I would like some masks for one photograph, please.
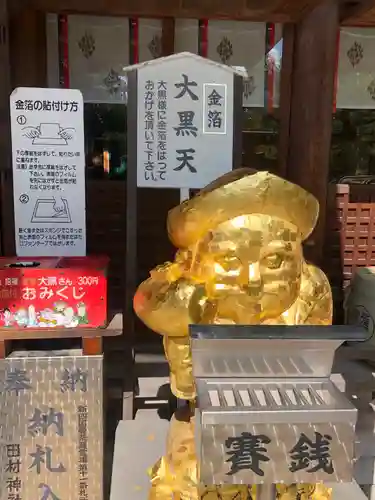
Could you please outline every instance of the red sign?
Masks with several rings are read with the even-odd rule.
[[[107,318],[107,287],[106,270],[108,259],[104,257],[91,257],[73,258],[66,257],[59,259],[51,259],[24,258],[12,259],[0,258],[0,327],[27,328],[49,328],[53,327],[68,328],[80,327],[93,328],[105,325]]]

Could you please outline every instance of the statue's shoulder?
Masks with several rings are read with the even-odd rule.
[[[332,320],[333,306],[332,293],[330,284],[328,279],[324,272],[319,268],[311,264],[304,263],[303,266],[300,292],[299,301],[300,307],[304,312],[305,318],[303,322],[306,324],[331,324]]]
[[[304,262],[303,264],[301,282],[301,297],[309,298],[317,300],[327,296],[332,297],[331,287],[328,279],[324,272],[318,267],[308,263]]]

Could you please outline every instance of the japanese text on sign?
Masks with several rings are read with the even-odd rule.
[[[57,165],[52,163],[55,157],[61,159],[65,157],[73,159],[80,157],[80,152],[61,152],[57,155],[55,151],[38,151],[16,150],[16,169],[26,171],[29,177],[29,190],[56,191],[64,191],[64,185],[77,184],[77,164],[61,164]]]
[[[12,144],[16,250],[18,256],[56,255],[56,246],[60,256],[81,256],[86,254],[85,208],[85,168],[83,114],[83,98],[78,90],[58,89],[17,88],[10,96]]]
[[[3,452],[1,460],[4,500],[54,500],[102,498],[102,458],[103,446],[102,423],[102,356],[74,356],[58,353],[45,353],[39,352],[36,356],[30,353],[17,352],[13,358],[2,361],[2,380],[0,390],[4,407],[3,426],[5,427]],[[89,483],[89,474],[94,478]]]
[[[226,134],[226,121],[227,123],[226,115],[227,101],[226,97],[227,91],[227,86],[223,84],[204,84],[204,102],[203,125],[203,134]]]
[[[22,462],[21,461],[21,452],[19,444],[7,444],[6,447],[6,465],[5,472],[7,475],[6,483],[7,491],[7,496],[8,500],[21,500],[22,482],[20,475]]]
[[[60,375],[60,381],[58,385],[56,382],[56,389],[59,385],[61,393],[72,392],[87,392],[88,376],[88,372],[79,368],[75,368],[69,369],[65,368]],[[63,427],[63,414],[55,412],[54,408],[49,408],[49,412],[42,414],[39,409],[35,409],[34,415],[30,420],[29,431],[32,435],[41,429],[46,436],[45,432],[52,424],[56,426],[58,435],[64,436]],[[14,393],[17,397],[24,391],[28,391],[33,389],[29,376],[25,370],[16,368],[7,372],[4,387],[4,392]]]
[[[72,112],[77,113],[79,109],[79,102],[75,101],[66,101],[36,100],[29,99],[23,100],[19,99],[15,101],[15,109],[19,111],[45,111],[68,112]]]
[[[232,169],[233,160],[233,73],[231,69],[210,63],[201,58],[181,53],[180,57],[167,58],[139,67],[137,80],[137,186],[142,187],[200,188]],[[133,91],[130,85],[129,92]]]
[[[229,457],[226,461],[230,464],[230,469],[227,475],[232,475],[236,474],[242,470],[250,470],[258,476],[263,476],[265,475],[262,465],[270,461],[267,451],[267,445],[271,444],[271,439],[265,435],[254,435],[249,432],[243,432],[239,437],[230,437],[225,441],[226,453]],[[330,444],[333,437],[315,432],[314,437],[310,438],[302,433],[294,446],[289,452],[289,462],[288,467],[290,472],[294,473],[300,470],[304,470],[309,473],[321,471],[329,475],[334,473],[333,463],[330,452]]]
[[[79,481],[79,500],[88,500],[88,441],[87,418],[87,406],[78,406],[78,452],[79,456],[78,459]]]
[[[15,271],[6,271],[0,274],[0,326],[20,328],[28,327],[37,328],[92,326],[100,326],[106,322],[106,281],[104,275],[100,272],[82,275],[80,270],[75,271],[67,270],[64,273],[50,269],[33,269],[30,273],[24,272],[22,276]],[[15,276],[7,276],[7,272],[14,272]]]
[[[38,438],[53,433],[59,438],[63,438],[65,425],[63,411],[53,407],[34,407],[27,420],[27,433],[36,440],[32,453],[28,453],[29,460],[27,464],[28,471],[41,475],[45,471],[55,474],[59,474],[68,472],[66,465],[58,457],[59,451],[48,445],[43,446],[38,442]],[[78,424],[78,437],[77,444],[79,456],[78,461],[79,483],[78,489],[79,493],[79,500],[87,500],[88,496],[88,427],[88,407],[80,404],[77,409]],[[21,462],[21,447],[19,443],[6,445],[6,461],[5,468],[8,496],[8,500],[22,500]],[[86,392],[88,373],[78,367],[71,369],[65,368],[61,373],[60,387],[62,392]],[[15,368],[7,371],[4,390],[9,393],[13,393],[18,396],[25,391],[33,390],[32,384],[27,371]],[[40,500],[61,500],[47,483],[39,482]]]
[[[144,166],[145,170],[144,172],[145,180],[151,180],[155,181],[160,180],[165,181],[167,162],[166,164],[167,156],[166,148],[167,140],[167,123],[166,119],[167,107],[167,83],[161,80],[156,84],[152,81],[148,80],[145,85],[144,100],[145,113],[144,118],[145,159]]]
[[[198,130],[194,124],[195,112],[190,108],[187,110],[177,111],[178,123],[174,130],[176,131],[176,135],[188,138],[196,138]],[[173,169],[176,171],[180,171],[186,168],[192,173],[197,173],[196,167],[194,166],[196,149],[193,147],[185,147],[187,148],[176,149],[176,158],[177,166]],[[186,95],[194,102],[199,101],[199,97],[191,90],[198,86],[196,81],[189,81],[188,75],[182,74],[183,82],[175,83],[175,87],[181,91],[175,97],[175,99],[181,99]]]

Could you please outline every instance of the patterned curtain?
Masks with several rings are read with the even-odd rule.
[[[246,107],[264,107],[264,85],[265,63],[265,29],[266,25],[263,23],[254,23],[238,21],[209,21],[208,30],[208,58],[221,63],[245,68],[248,76],[244,80],[243,105]]]
[[[81,89],[85,102],[100,102],[117,103],[124,102],[125,98],[124,82],[120,78],[121,69],[129,63],[129,20],[125,18],[86,16],[68,16],[68,37],[69,55],[70,87]]]
[[[138,27],[139,38],[138,42],[139,50],[139,62],[143,62],[161,57],[162,53],[162,21],[159,19],[145,19],[141,18],[143,19],[139,19]]]
[[[341,29],[340,38],[337,91],[337,108],[356,109],[375,109],[375,28],[356,28],[346,27]]]

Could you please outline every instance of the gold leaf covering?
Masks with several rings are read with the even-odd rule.
[[[172,391],[178,398],[193,401],[196,396],[192,371],[192,364],[188,333],[188,324],[222,324],[317,325],[332,324],[332,297],[329,282],[322,271],[303,260],[302,243],[312,232],[317,221],[319,210],[318,201],[303,189],[268,172],[259,172],[249,169],[240,169],[229,173],[209,185],[193,198],[172,209],[168,215],[168,235],[178,249],[174,262],[168,262],[151,271],[150,278],[140,285],[134,297],[134,309],[139,318],[152,330],[162,335],[165,352],[170,366]],[[256,498],[256,488],[244,486],[209,487],[201,492],[197,485],[197,464],[194,445],[193,418],[186,416],[172,420],[166,454],[152,469],[151,499],[199,500]],[[329,498],[330,491],[318,485],[279,485],[278,497],[283,500],[299,498],[314,500]]]

